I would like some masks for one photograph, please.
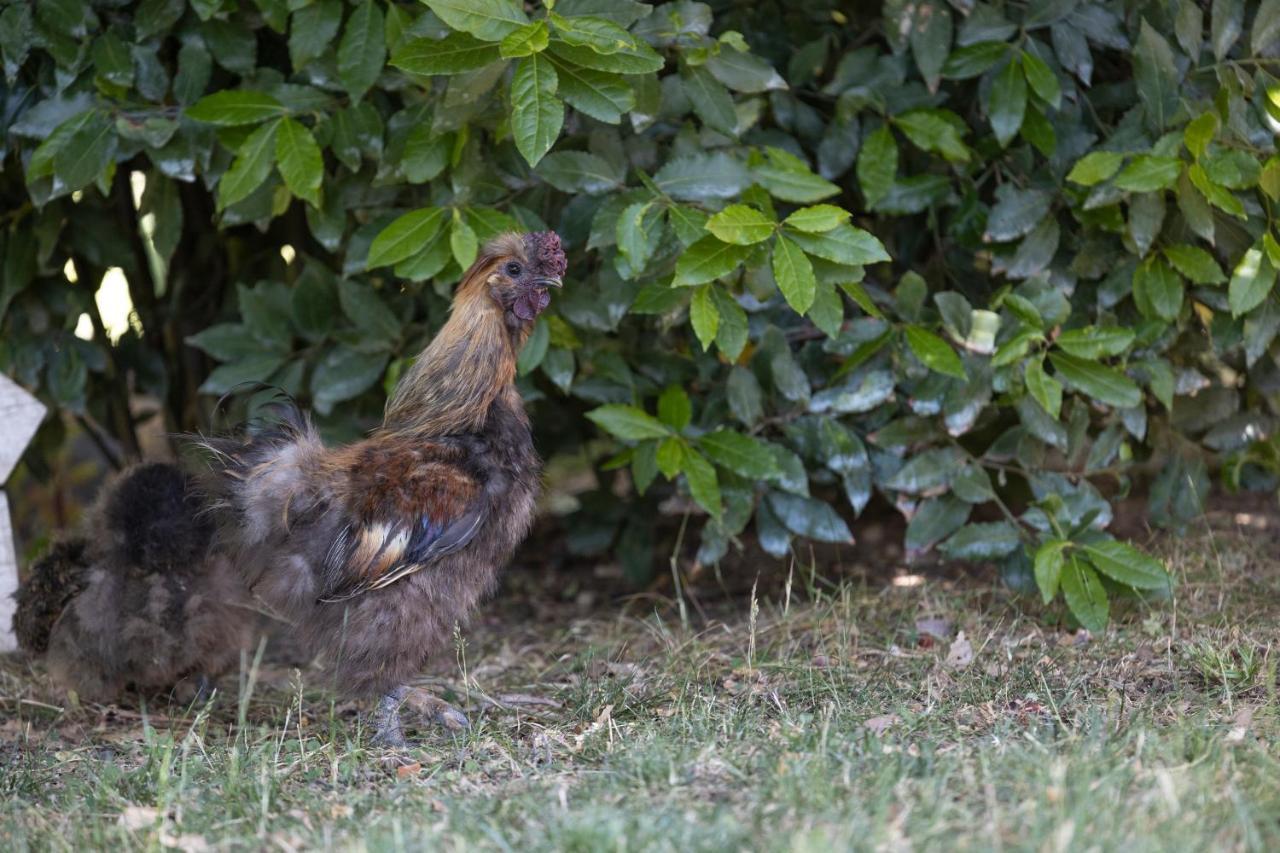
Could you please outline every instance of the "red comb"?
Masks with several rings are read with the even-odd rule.
[[[540,274],[550,277],[562,278],[567,269],[567,261],[558,235],[553,230],[526,234],[526,241],[530,261]]]

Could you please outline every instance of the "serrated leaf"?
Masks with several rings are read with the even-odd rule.
[[[553,57],[559,80],[558,94],[573,108],[599,121],[617,125],[624,114],[632,110],[636,103],[634,90],[620,77],[606,72],[578,67]]]
[[[815,202],[838,193],[840,187],[812,172],[804,161],[790,153],[770,146],[766,151],[766,161],[754,167],[753,171],[757,180],[774,197],[790,202],[804,204]]]
[[[720,487],[714,467],[706,458],[686,444],[681,444],[683,455],[681,466],[691,495],[698,504],[715,518],[719,518],[723,507]]]
[[[1052,540],[1042,544],[1037,550],[1034,557],[1034,576],[1044,604],[1048,604],[1056,597],[1059,587],[1062,571],[1066,561],[1064,552],[1069,543],[1062,540]]]
[[[681,431],[689,424],[692,417],[692,404],[686,391],[678,385],[669,385],[661,394],[658,401],[658,416],[661,421],[677,431]]]
[[[1036,95],[1055,109],[1060,105],[1061,90],[1059,82],[1053,72],[1042,59],[1024,50],[1021,55],[1021,62],[1026,81]]]
[[[1067,176],[1067,180],[1086,186],[1093,186],[1110,178],[1118,172],[1123,161],[1125,155],[1119,152],[1105,151],[1095,151],[1088,154],[1077,161]]]
[[[1046,373],[1041,358],[1036,358],[1028,361],[1024,370],[1024,378],[1028,391],[1044,411],[1055,420],[1059,418],[1062,404],[1063,388],[1061,383]]]
[[[443,209],[428,207],[402,215],[393,221],[377,235],[370,246],[366,265],[368,269],[395,264],[410,257],[429,243],[439,232],[443,226],[446,213]]]
[[[775,477],[779,472],[775,456],[767,445],[757,439],[729,429],[723,428],[697,438],[699,447],[713,462],[741,476],[751,479]]]
[[[556,95],[558,78],[552,64],[540,53],[521,60],[513,77],[511,86],[512,114],[512,128],[517,148],[530,166],[536,166],[554,143],[562,128],[564,119],[564,105]]]
[[[828,232],[847,222],[850,217],[850,213],[842,208],[827,204],[820,204],[799,209],[788,215],[784,221],[784,225],[802,232],[815,234]]]
[[[1114,356],[1125,352],[1134,341],[1135,333],[1131,329],[1115,326],[1105,327],[1090,326],[1062,332],[1054,342],[1058,347],[1073,355],[1087,359],[1095,359],[1107,356]]]
[[[1017,550],[1021,545],[1021,539],[1017,528],[1009,522],[1001,522],[973,523],[967,524],[940,545],[938,549],[952,559],[973,560],[991,560],[1007,556]]]
[[[1133,294],[1135,303],[1144,316],[1172,322],[1179,316],[1184,299],[1184,284],[1172,267],[1161,257],[1153,255],[1136,267],[1133,278]]]
[[[218,204],[220,208],[225,208],[247,197],[263,183],[270,174],[276,158],[276,122],[270,122],[257,127],[241,145],[231,166],[218,181]]]
[[[686,66],[680,72],[685,92],[697,115],[707,127],[729,136],[736,135],[737,115],[733,99],[726,88],[702,66]]]
[[[921,327],[908,324],[905,328],[905,338],[912,351],[925,366],[942,374],[966,380],[968,376],[958,355],[941,337]]]
[[[536,20],[518,28],[503,38],[499,45],[500,56],[505,59],[519,58],[542,52],[548,47],[550,38],[546,22],[542,20]]]
[[[587,418],[613,436],[630,441],[641,441],[646,439],[665,438],[671,434],[670,429],[656,418],[633,406],[621,404],[605,404],[586,413]]]
[[[690,321],[704,351],[708,351],[716,336],[718,330],[720,318],[711,290],[714,285],[704,285],[695,289],[690,305]]]
[[[380,74],[386,58],[385,19],[380,7],[371,0],[364,0],[350,14],[338,49],[337,66],[339,80],[353,101],[358,102],[375,82]]]
[[[480,2],[473,0],[422,0],[451,29],[464,31],[480,39],[491,42],[499,41],[518,28],[529,22],[518,0],[484,0]]]
[[[705,228],[722,242],[740,245],[750,245],[761,242],[772,236],[776,226],[773,220],[755,208],[742,204],[733,204],[710,217]]]
[[[661,70],[664,63],[661,55],[642,41],[633,40],[630,46],[613,53],[605,54],[584,45],[571,44],[559,38],[553,38],[549,50],[559,58],[580,68],[589,68],[599,71],[608,71],[614,74],[652,74]]]
[[[1198,159],[1204,154],[1217,132],[1220,124],[1217,114],[1210,110],[1203,113],[1188,124],[1184,131],[1184,143],[1190,153]]]
[[[1274,287],[1276,279],[1276,269],[1261,247],[1255,247],[1247,250],[1234,268],[1228,290],[1228,302],[1234,317],[1238,317],[1252,310],[1263,302]]]
[[[479,40],[466,32],[452,32],[442,40],[423,38],[406,38],[397,45],[389,61],[392,66],[412,74],[426,76],[459,74],[484,67],[500,59],[499,48],[496,44]]]
[[[615,169],[601,157],[587,152],[577,151],[562,151],[548,154],[537,167],[537,174],[555,188],[567,193],[581,192],[591,195],[596,195],[618,187],[620,181]]]
[[[1142,400],[1141,391],[1132,380],[1115,370],[1097,362],[1079,358],[1067,353],[1050,353],[1050,358],[1059,376],[1077,390],[1103,403],[1120,408],[1129,408],[1139,405]]]
[[[827,503],[800,495],[781,492],[769,492],[767,499],[770,508],[784,526],[793,533],[816,541],[840,543],[852,543],[853,537],[844,521]]]
[[[1105,589],[1093,569],[1082,559],[1075,557],[1069,557],[1061,571],[1060,584],[1066,602],[1072,613],[1086,629],[1096,633],[1104,630],[1109,618],[1109,603]]]
[[[678,286],[696,285],[712,281],[733,271],[746,256],[747,248],[738,245],[725,243],[713,236],[708,236],[694,243],[682,254],[676,264],[674,284]]]
[[[1198,247],[1183,243],[1165,247],[1163,251],[1165,256],[1177,271],[1197,285],[1217,285],[1228,280],[1215,258],[1208,252]]]
[[[1096,569],[1114,580],[1137,589],[1167,589],[1170,585],[1170,574],[1159,561],[1124,543],[1115,540],[1082,544],[1081,550]]]
[[[988,114],[992,129],[1001,147],[1006,146],[1017,134],[1022,124],[1026,108],[1027,96],[1027,84],[1021,65],[1012,61],[996,74],[991,87]]]
[[[799,246],[783,235],[779,235],[775,241],[772,253],[772,270],[780,291],[793,310],[802,315],[808,311],[814,302],[817,286],[811,262]]]
[[[898,150],[891,131],[888,126],[883,126],[866,137],[856,159],[856,174],[868,207],[873,209],[890,193],[895,181],[898,164]]]
[[[320,192],[324,175],[322,154],[310,130],[293,119],[285,118],[278,123],[276,134],[276,160],[281,175],[290,191],[296,196],[305,200],[315,207],[320,207]]]
[[[193,120],[225,127],[253,124],[273,118],[284,116],[288,110],[277,99],[265,93],[248,90],[225,90],[204,97],[185,110],[187,116]]]
[[[588,47],[598,54],[608,55],[635,48],[635,40],[627,30],[615,22],[602,17],[587,15],[580,15],[565,17],[552,12],[550,18],[558,37],[572,45]]]
[[[1151,192],[1171,187],[1177,179],[1181,168],[1181,161],[1173,157],[1160,157],[1149,155],[1139,155],[1130,162],[1115,178],[1114,182],[1116,187],[1122,190],[1134,192]]]

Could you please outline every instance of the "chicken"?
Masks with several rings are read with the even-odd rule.
[[[21,647],[30,654],[45,654],[47,668],[55,683],[89,701],[111,702],[129,685],[143,691],[167,689],[184,682],[203,695],[211,679],[238,662],[241,651],[249,646],[256,618],[243,585],[226,558],[210,552],[213,527],[183,472],[173,465],[154,463],[129,468],[103,489],[78,533],[54,545],[47,555],[35,563],[18,593],[14,625]]]
[[[89,561],[86,553],[88,544],[85,538],[77,534],[55,541],[44,555],[29,567],[25,581],[15,593],[16,608],[11,623],[20,649],[31,655],[43,655],[47,650],[53,626],[69,601],[84,589]]]
[[[398,383],[387,405],[382,425],[354,445],[326,447],[309,421],[295,411],[275,426],[249,438],[203,441],[213,460],[208,492],[221,508],[220,533],[254,595],[292,624],[303,647],[324,654],[335,685],[348,695],[381,696],[374,717],[376,743],[395,747],[406,744],[398,707],[410,696],[405,682],[420,671],[430,655],[449,646],[452,633],[496,587],[499,573],[529,530],[539,481],[539,463],[520,396],[515,387],[516,359],[536,320],[549,303],[549,288],[559,287],[567,265],[557,234],[500,235],[485,246],[458,286],[449,320]]]

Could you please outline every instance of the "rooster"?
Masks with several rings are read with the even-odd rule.
[[[208,493],[219,511],[222,540],[256,597],[293,625],[304,648],[323,652],[336,685],[349,694],[380,697],[374,716],[376,745],[403,746],[406,742],[398,710],[410,695],[406,684],[432,654],[448,646],[453,632],[496,587],[499,572],[528,532],[539,485],[539,465],[522,401],[514,385],[517,356],[566,269],[566,260],[555,232],[499,235],[484,247],[458,286],[449,319],[397,385],[388,402],[382,425],[360,442],[327,448],[308,419],[292,409],[275,426],[245,438],[202,441],[211,454]],[[456,710],[445,706],[454,720],[466,721]]]
[[[200,697],[209,694],[210,680],[239,661],[241,651],[250,645],[257,614],[250,608],[247,592],[226,558],[210,551],[213,529],[185,475],[174,465],[153,462],[129,469],[105,485],[78,532],[57,543],[34,565],[16,595],[15,632],[24,651],[43,656],[54,683],[83,699],[102,702],[114,701],[127,686],[145,691],[187,685]]]

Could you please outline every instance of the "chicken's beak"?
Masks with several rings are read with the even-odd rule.
[[[535,279],[535,285],[545,288],[551,287],[562,288],[563,285],[561,279],[552,277],[546,277]]]

